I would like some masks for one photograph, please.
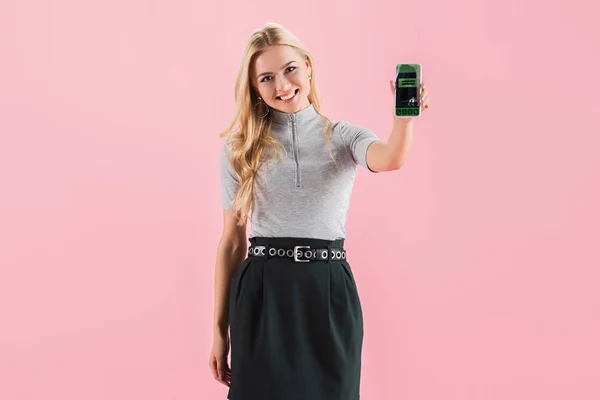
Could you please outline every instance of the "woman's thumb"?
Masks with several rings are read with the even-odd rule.
[[[217,367],[218,375],[219,379],[223,380],[224,379],[225,369],[226,360],[224,359],[217,359]]]

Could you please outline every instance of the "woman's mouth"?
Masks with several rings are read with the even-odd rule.
[[[282,98],[279,96],[275,97],[279,100],[285,103],[289,103],[290,102],[294,99],[297,94],[299,90],[300,89],[296,89],[291,97],[287,98]]]

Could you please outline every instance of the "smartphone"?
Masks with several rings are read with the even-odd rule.
[[[420,87],[422,80],[422,70],[420,64],[396,64],[395,101],[395,117],[400,118],[411,118],[420,116],[421,112],[421,94]]]

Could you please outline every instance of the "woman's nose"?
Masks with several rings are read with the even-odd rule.
[[[289,89],[291,86],[288,80],[279,80],[276,84],[276,90],[279,92],[283,92]]]

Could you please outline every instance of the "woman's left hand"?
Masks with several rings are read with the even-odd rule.
[[[424,111],[429,109],[429,101],[428,92],[424,82],[420,84],[420,91],[421,115]],[[390,88],[393,95],[395,95],[396,86],[395,85],[395,81],[391,79],[390,84]],[[412,118],[401,118],[407,122],[412,120]]]

